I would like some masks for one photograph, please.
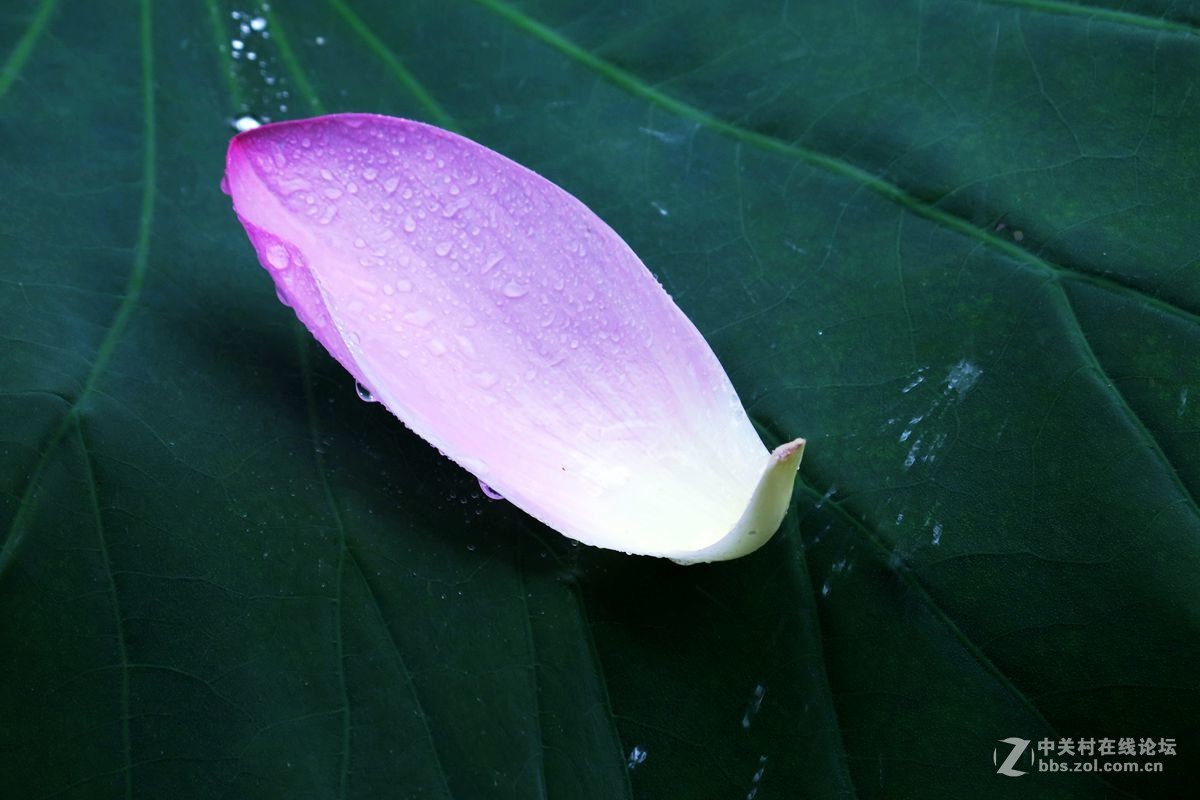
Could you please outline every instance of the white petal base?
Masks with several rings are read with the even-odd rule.
[[[773,451],[744,513],[735,526],[723,537],[713,544],[700,550],[683,553],[668,553],[662,554],[681,565],[730,560],[749,554],[766,544],[779,528],[790,505],[795,479],[807,440],[801,438],[779,446]]]

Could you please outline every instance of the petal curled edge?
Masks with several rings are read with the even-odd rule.
[[[402,422],[503,496],[552,528],[587,544],[689,562],[722,560],[747,554],[770,539],[788,508],[802,439],[769,453],[759,440],[725,372],[706,342],[623,240],[581,202],[538,175],[467,139],[421,123],[375,115],[344,114],[264,126],[235,136],[228,150],[225,179],[236,211],[282,299],[335,358]]]

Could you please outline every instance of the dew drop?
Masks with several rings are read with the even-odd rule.
[[[403,226],[406,232],[411,233],[416,230],[416,223],[412,215],[407,215],[404,220]]]
[[[227,177],[223,176],[220,182],[220,191],[227,195],[231,194],[229,185]]]
[[[249,24],[252,31],[261,32],[267,27],[267,20],[262,17],[255,17],[250,20]]]
[[[444,204],[442,213],[444,217],[451,218],[457,215],[459,211],[469,206],[469,200],[466,198],[461,198]]]
[[[434,251],[440,256],[444,256],[448,255],[452,247],[452,243],[448,241],[437,244]]]
[[[290,258],[287,249],[281,244],[275,243],[268,246],[266,255],[269,265],[277,270],[282,270],[287,268],[290,262]]]
[[[488,258],[482,269],[482,273],[486,274],[498,264],[504,258],[503,254],[494,254]]]
[[[370,403],[378,402],[377,401],[372,392],[367,387],[356,381],[355,384],[355,391],[360,400]]]
[[[383,183],[383,187],[388,194],[394,193],[399,183],[399,178],[394,176],[386,179]]]
[[[505,296],[513,299],[522,297],[528,293],[528,288],[514,281],[509,281],[503,288],[503,293]]]
[[[323,192],[325,196],[329,199],[333,200],[338,198],[342,196],[342,191],[334,187],[328,187]]]
[[[504,497],[493,489],[487,484],[480,479],[479,486],[481,491],[484,496],[490,500],[497,501],[504,500]]]
[[[261,126],[261,123],[253,117],[248,115],[237,118],[232,125],[239,132],[244,132],[255,129]]]
[[[374,181],[378,174],[377,170],[370,168],[365,168],[362,173],[362,176],[364,180],[369,182]]]
[[[426,309],[418,309],[405,313],[403,316],[404,321],[420,327],[424,327],[434,320],[434,315]]]
[[[291,307],[291,303],[280,285],[276,285],[275,289],[277,298],[280,302],[282,304],[287,307]]]

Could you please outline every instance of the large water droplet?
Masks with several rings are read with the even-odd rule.
[[[448,241],[442,242],[435,246],[435,251],[439,257],[448,255],[452,247],[452,243]]]
[[[411,233],[416,230],[416,223],[412,215],[407,215],[404,220],[403,226],[406,232]]]
[[[445,203],[442,212],[443,216],[447,218],[451,218],[458,214],[458,212],[465,208],[470,204],[468,198],[459,198],[459,199]]]
[[[455,338],[461,352],[469,358],[475,358],[477,354],[474,344],[470,338],[461,334],[456,334]]]
[[[479,484],[480,490],[485,497],[491,500],[496,501],[504,500],[504,497],[493,489],[487,484],[480,479]]]
[[[528,288],[514,281],[509,281],[503,288],[503,293],[506,297],[513,298],[519,298],[528,293]]]
[[[226,195],[230,195],[231,193],[227,177],[223,176],[220,181],[219,187],[220,191]]]
[[[243,116],[236,119],[233,123],[233,127],[239,132],[245,132],[260,127],[261,123],[253,117],[249,116]]]
[[[287,307],[291,307],[291,303],[284,292],[281,286],[276,285],[275,289],[277,298],[283,305]]]
[[[266,255],[269,265],[278,270],[286,269],[290,263],[290,258],[287,249],[282,244],[274,243],[267,247]]]
[[[367,387],[356,381],[355,384],[355,390],[358,397],[364,402],[373,403],[377,401],[372,392]]]
[[[402,316],[405,322],[422,327],[426,326],[434,320],[434,315],[428,309],[418,309],[406,313]]]

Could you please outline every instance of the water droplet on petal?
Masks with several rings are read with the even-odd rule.
[[[507,297],[515,299],[523,296],[528,293],[528,288],[514,281],[510,281],[503,287],[503,294]]]
[[[291,307],[291,303],[284,292],[281,286],[276,285],[275,289],[277,297],[281,304],[287,307]]]
[[[504,500],[504,497],[493,489],[487,484],[480,480],[479,483],[480,490],[485,497],[491,500],[496,501]]]
[[[443,207],[442,215],[447,218],[451,218],[458,214],[458,212],[470,205],[468,198],[459,198],[459,199],[445,203]]]
[[[447,256],[452,247],[452,243],[448,241],[437,244],[434,251],[440,256]]]
[[[245,132],[260,127],[261,123],[253,117],[249,116],[242,116],[234,121],[233,126],[238,132]]]
[[[278,270],[286,269],[290,263],[290,258],[287,249],[282,244],[274,243],[268,246],[266,256],[269,265]]]
[[[483,274],[487,273],[499,263],[504,258],[503,254],[494,254],[488,258],[481,270]]]
[[[404,220],[403,226],[406,232],[411,233],[416,230],[416,223],[412,215],[407,215]]]
[[[456,334],[455,338],[461,352],[469,358],[474,358],[477,354],[474,344],[470,338],[461,334]]]
[[[227,177],[223,176],[220,181],[219,188],[220,186],[220,191],[226,195],[230,195],[231,194],[229,185]]]
[[[356,381],[355,384],[355,390],[358,397],[364,402],[373,403],[377,401],[372,392],[360,383]]]
[[[409,312],[403,315],[403,320],[409,323],[421,327],[427,326],[434,319],[434,315],[429,311],[425,309],[418,309]]]

